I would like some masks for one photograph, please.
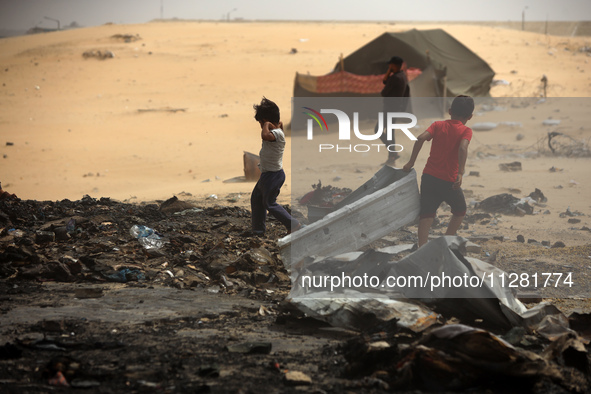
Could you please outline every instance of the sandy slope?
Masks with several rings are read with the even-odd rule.
[[[78,199],[85,195],[135,201],[165,199],[184,192],[198,199],[216,193],[222,202],[231,193],[241,193],[246,204],[253,183],[222,183],[227,179],[242,175],[242,151],[258,152],[260,144],[259,130],[251,107],[264,95],[281,105],[284,123],[290,120],[293,79],[296,71],[320,75],[328,73],[342,52],[345,56],[384,32],[405,30],[416,26],[379,23],[257,23],[155,22],[141,25],[112,25],[0,40],[0,151],[1,155],[0,179],[4,188],[24,199]],[[473,182],[468,177],[465,185],[478,199],[517,187],[526,195],[537,186],[548,196],[551,215],[530,217],[527,226],[553,226],[567,206],[591,216],[590,159],[529,157],[539,149],[536,143],[550,131],[539,123],[551,114],[541,112],[533,119],[511,119],[524,122],[520,131],[503,128],[474,136],[468,169],[482,174]],[[496,78],[511,82],[491,89],[494,97],[537,97],[541,92],[540,77],[545,74],[549,80],[549,97],[591,97],[590,58],[577,50],[588,43],[588,37],[556,37],[486,26],[421,24],[418,28],[442,27],[488,62],[497,74]],[[560,130],[584,141],[591,133],[578,114],[553,114],[566,120]],[[498,163],[515,160],[515,149],[507,149],[507,144],[517,149],[525,171],[508,175],[498,170]],[[366,159],[364,173],[357,174],[350,186],[354,187],[378,169],[384,157],[374,156]],[[89,50],[111,50],[116,56],[111,60],[84,59],[82,53]],[[111,37],[118,34],[138,35],[141,39],[129,43]],[[292,185],[288,181],[281,196],[288,203]],[[286,153],[286,172],[291,176],[290,152]],[[556,174],[547,172],[552,165],[564,170]],[[427,152],[416,165],[420,171]],[[517,143],[516,132],[525,136]],[[487,121],[486,113],[477,121]],[[164,109],[181,109],[174,113]]]

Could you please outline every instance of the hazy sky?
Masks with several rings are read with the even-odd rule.
[[[591,20],[591,0],[411,0],[402,1],[386,0],[364,0],[360,1],[338,0],[300,0],[296,1],[274,0],[0,0],[0,29],[27,29],[34,26],[56,28],[58,23],[44,17],[58,19],[63,27],[74,21],[83,26],[101,25],[108,22],[119,23],[143,23],[161,17],[161,7],[165,18],[198,19],[220,20],[230,14],[230,19],[239,18],[254,20],[335,20],[388,21],[444,21],[449,20],[484,21],[521,21],[524,9],[526,21],[538,21]]]

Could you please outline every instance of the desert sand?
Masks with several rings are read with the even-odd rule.
[[[466,171],[479,171],[480,177],[466,177],[464,184],[472,201],[519,188],[515,195],[522,198],[538,187],[548,198],[546,209],[552,214],[503,219],[494,232],[563,240],[569,244],[588,244],[589,232],[570,230],[574,226],[558,215],[568,209],[584,213],[576,227],[590,226],[591,206],[590,158],[553,157],[540,153],[544,138],[551,129],[540,124],[549,117],[564,121],[557,130],[585,143],[591,136],[585,117],[585,99],[591,96],[590,56],[578,49],[589,45],[589,37],[552,36],[497,27],[465,24],[311,23],[296,22],[236,23],[176,21],[128,25],[106,25],[81,29],[0,39],[0,147],[1,159],[0,180],[4,189],[24,199],[46,200],[79,199],[85,195],[135,202],[163,200],[177,194],[178,198],[200,200],[216,194],[215,204],[247,204],[254,183],[226,183],[222,181],[243,175],[242,151],[258,153],[260,146],[260,129],[254,120],[252,106],[265,96],[279,103],[284,124],[290,121],[294,73],[328,74],[341,54],[347,55],[384,32],[403,31],[412,28],[443,28],[490,64],[498,78],[510,83],[492,87],[492,97],[538,98],[542,93],[541,76],[548,76],[548,97],[576,97],[574,108],[567,114],[540,103],[535,116],[511,118],[523,124],[517,129],[507,126],[474,135]],[[306,189],[307,175],[314,181],[320,166],[340,173],[339,187],[355,188],[379,169],[385,158],[373,155],[354,167],[342,168],[330,161],[296,168],[292,167],[290,145],[298,136],[289,139],[284,164],[288,179],[279,200],[288,203]],[[516,160],[523,162],[523,171],[512,173],[500,171],[498,164]],[[85,51],[111,51],[115,57],[102,60],[82,57]],[[309,172],[300,183],[290,181],[297,171]],[[416,165],[419,176],[427,156],[426,148]],[[491,114],[476,115],[472,122],[486,122]],[[402,154],[401,166],[410,153],[411,144]],[[128,42],[116,36],[136,36]]]

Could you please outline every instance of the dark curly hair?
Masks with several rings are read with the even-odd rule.
[[[473,98],[469,96],[463,95],[458,95],[453,101],[450,109],[451,115],[463,118],[467,118],[471,116],[473,112],[475,107]]]
[[[264,97],[263,97],[260,104],[253,105],[255,112],[255,120],[259,121],[268,121],[274,124],[279,123],[280,119],[280,111],[278,106],[272,101]]]

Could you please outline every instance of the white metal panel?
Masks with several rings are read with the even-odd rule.
[[[278,240],[282,258],[288,270],[308,257],[321,256],[326,257],[357,250],[415,220],[418,216],[420,208],[419,193],[416,173],[414,169],[403,178],[328,215],[322,219],[309,225],[298,231]]]

